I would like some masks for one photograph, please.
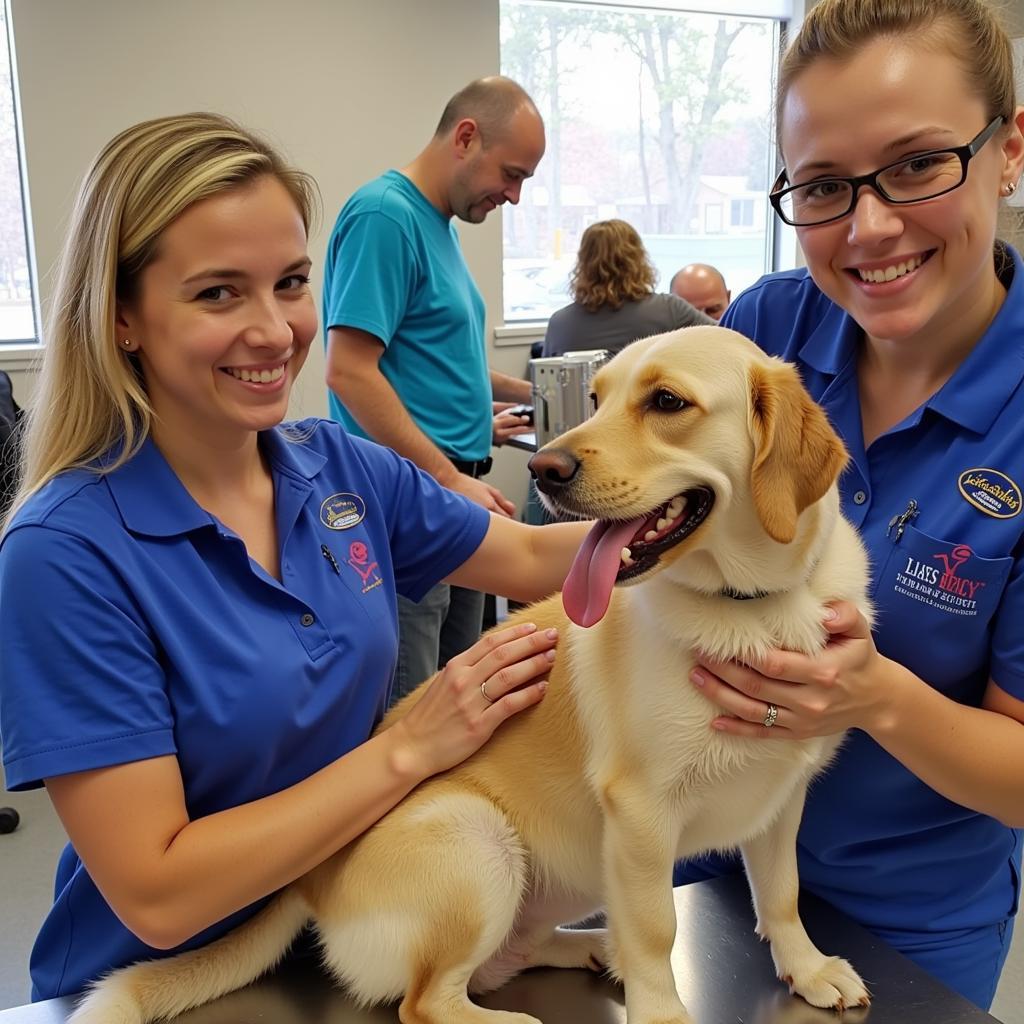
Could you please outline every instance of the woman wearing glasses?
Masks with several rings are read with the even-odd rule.
[[[732,304],[722,322],[795,364],[847,443],[851,462],[840,483],[845,513],[860,529],[871,556],[878,623],[873,635],[853,609],[839,604],[826,626],[833,640],[819,661],[781,651],[752,668],[706,662],[692,681],[725,712],[716,728],[765,741],[852,730],[834,766],[811,790],[800,837],[800,880],[979,1005],[990,1006],[1008,946],[1019,892],[1024,798],[1024,268],[1018,253],[995,239],[998,207],[1017,187],[1024,162],[1024,111],[1016,105],[1010,45],[990,9],[976,0],[822,0],[812,10],[783,62],[778,95],[779,145],[786,166],[771,192],[772,205],[798,235],[808,268],[765,278]],[[688,864],[679,879],[701,877],[701,867]]]

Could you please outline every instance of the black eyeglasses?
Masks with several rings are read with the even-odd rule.
[[[787,174],[784,168],[769,192],[769,200],[783,221],[792,226],[813,226],[846,217],[854,208],[861,188],[867,186],[875,190],[882,199],[892,204],[910,204],[935,198],[958,188],[966,181],[969,162],[993,136],[1005,120],[1001,115],[994,117],[975,138],[963,146],[924,152],[888,165],[872,173],[853,177],[822,177],[807,183],[786,187]]]

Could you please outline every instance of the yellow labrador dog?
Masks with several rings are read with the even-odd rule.
[[[531,965],[609,969],[623,982],[630,1024],[691,1024],[669,968],[675,925],[671,883],[673,861],[706,851],[740,847],[754,897],[758,932],[769,940],[778,975],[812,1005],[841,1008],[868,1002],[866,987],[849,964],[814,947],[798,916],[795,841],[808,781],[828,764],[840,737],[769,743],[722,735],[709,727],[718,711],[686,682],[698,649],[719,658],[751,659],[776,646],[814,654],[824,644],[823,605],[831,599],[851,600],[867,613],[866,560],[854,530],[840,515],[835,481],[846,460],[842,445],[790,366],[764,355],[749,341],[721,327],[694,327],[630,345],[595,377],[596,415],[537,453],[530,466],[555,507],[599,521],[581,550],[562,594],[520,613],[542,628],[556,626],[563,636],[544,702],[509,721],[467,762],[423,784],[367,833],[288,888],[255,919],[205,949],[115,972],[91,992],[72,1019],[77,1024],[128,1024],[176,1014],[250,982],[275,963],[307,920],[316,927],[327,968],[363,1004],[399,1000],[403,1024],[538,1024],[530,1015],[483,1009],[468,994],[492,990]],[[563,929],[600,908],[607,909],[608,931]],[[408,710],[422,689],[392,711],[384,726]]]

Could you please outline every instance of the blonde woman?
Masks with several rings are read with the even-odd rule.
[[[1024,788],[1024,269],[1020,255],[994,237],[1000,203],[1017,189],[1024,164],[1024,110],[1016,104],[1011,47],[992,10],[979,0],[821,0],[809,13],[781,66],[777,120],[784,170],[769,194],[774,207],[797,231],[807,268],[765,278],[729,306],[722,323],[754,338],[765,350],[794,361],[847,444],[852,459],[840,482],[845,515],[858,526],[872,559],[877,626],[873,634],[850,606],[838,606],[826,626],[835,640],[817,661],[779,651],[753,667],[705,663],[692,682],[725,711],[713,726],[741,741],[767,742],[852,730],[831,769],[811,787],[799,840],[801,884],[837,905],[977,1005],[990,1005],[1010,941],[1019,897]]]
[[[593,223],[584,231],[570,282],[574,302],[551,315],[544,340],[543,356],[556,356],[571,351],[605,349],[615,353],[636,339],[683,327],[715,322],[675,295],[654,293],[657,275],[639,235],[631,225],[619,218]]]
[[[70,838],[57,870],[55,903],[36,941],[31,968],[35,1000],[75,992],[113,967],[209,942],[254,912],[269,895],[360,834],[423,779],[464,759],[507,717],[541,700],[557,638],[528,628],[506,629],[454,659],[402,724],[368,739],[386,703],[396,652],[396,593],[416,598],[441,578],[530,600],[559,587],[584,527],[530,528],[487,512],[436,483],[390,451],[352,437],[325,420],[282,426],[293,384],[318,328],[306,249],[315,193],[311,182],[255,137],[220,116],[198,114],[149,121],[122,132],[103,149],[84,180],[61,261],[40,386],[29,420],[23,482],[0,543],[0,726],[7,783],[17,790],[45,785]]]

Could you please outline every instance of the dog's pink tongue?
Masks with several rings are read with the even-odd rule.
[[[645,516],[628,522],[613,522],[599,521],[588,534],[576,557],[563,586],[562,596],[564,609],[569,618],[578,625],[588,627],[599,621],[606,612],[621,562],[621,552],[644,523]]]

